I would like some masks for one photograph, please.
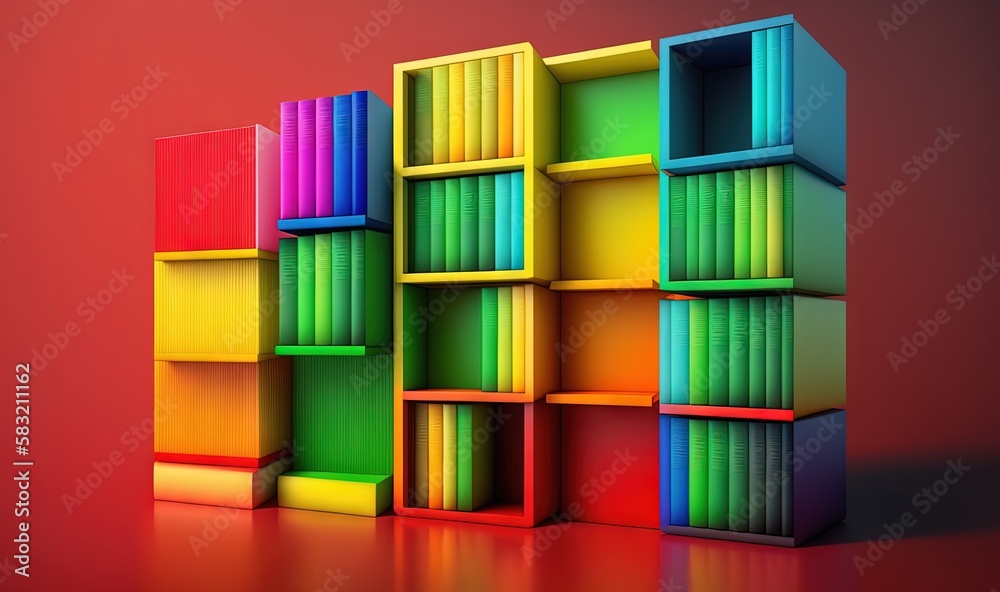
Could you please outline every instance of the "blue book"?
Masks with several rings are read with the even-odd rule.
[[[351,181],[351,167],[352,119],[351,115],[352,105],[351,95],[342,95],[334,97],[333,114],[333,210],[334,216],[347,216],[352,214]]]
[[[518,270],[524,270],[524,171],[511,172],[511,269]]]
[[[387,223],[392,223],[392,148],[393,142],[391,109],[376,95],[369,91],[357,91],[352,94],[353,155],[352,160],[352,214],[362,215]]]
[[[688,502],[689,490],[688,478],[689,440],[688,418],[669,417],[671,438],[669,451],[670,459],[670,524],[678,526],[687,526],[689,522],[689,506]]]
[[[775,27],[767,29],[766,33],[767,51],[766,57],[767,79],[767,98],[766,102],[767,116],[766,145],[770,147],[779,145],[781,137],[780,129],[781,125],[781,100],[782,95],[781,84],[781,39],[780,28]]]
[[[690,395],[689,378],[690,374],[689,345],[690,326],[689,315],[689,300],[673,300],[668,302],[670,309],[670,336],[671,340],[670,357],[670,394],[669,403],[674,404],[690,404]]]
[[[495,270],[511,270],[511,177],[509,173],[495,175],[495,266]]]
[[[793,37],[793,28],[790,24],[781,27],[780,39],[781,49],[781,73],[780,77],[781,93],[781,133],[780,144],[785,145],[793,143],[794,132],[793,77],[794,58]]]
[[[751,97],[752,103],[751,107],[752,123],[752,148],[762,148],[767,146],[767,81],[768,77],[767,64],[767,30],[758,30],[751,33]]]

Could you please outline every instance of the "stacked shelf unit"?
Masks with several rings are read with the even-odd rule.
[[[279,235],[273,225],[278,213],[278,135],[258,125],[243,128],[162,138],[155,141],[156,176],[154,282],[154,394],[156,401],[154,498],[162,500],[253,508],[275,495],[277,476],[288,467],[286,456],[291,439],[290,360],[276,357],[278,290],[277,254]]]
[[[277,487],[279,506],[369,516],[377,516],[391,505],[392,475],[392,320],[391,109],[371,91],[356,91],[350,94],[281,103],[281,215],[276,228],[296,236],[279,241],[280,293],[279,354],[291,356],[292,425],[295,447],[292,470],[279,477]]]
[[[693,298],[660,302],[660,522],[666,533],[795,547],[843,519],[846,513],[845,395],[846,391],[846,302],[828,297],[845,295],[845,192],[837,186],[845,183],[846,77],[844,71],[790,15],[661,40],[661,140],[664,175],[660,177],[661,288]]]

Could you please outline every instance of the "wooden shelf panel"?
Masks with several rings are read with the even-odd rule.
[[[402,516],[480,523],[504,526],[527,527],[532,526],[530,518],[526,517],[523,504],[515,503],[500,503],[489,505],[476,511],[459,511],[409,507],[395,507],[395,514]]]
[[[659,399],[659,393],[655,392],[601,391],[579,391],[577,392],[562,392],[552,393],[546,396],[546,403],[553,404],[624,406],[629,407],[652,407]]]
[[[382,353],[391,353],[391,350],[378,346],[342,346],[320,345],[278,345],[275,349],[276,355],[303,356],[359,356],[372,355]]]
[[[453,402],[469,403],[480,402],[505,403],[529,403],[533,401],[524,392],[488,392],[472,389],[420,389],[403,391],[403,399],[408,401]]]
[[[597,280],[560,280],[551,282],[549,288],[554,291],[561,291],[565,292],[574,291],[596,291],[641,290],[658,290],[660,286],[657,281],[650,279],[601,279]]]
[[[189,354],[154,353],[154,361],[179,362],[214,362],[255,363],[277,358],[279,354],[271,353],[247,354],[199,354],[195,353]]]
[[[298,236],[307,236],[341,230],[366,229],[386,233],[392,233],[392,225],[361,215],[351,215],[349,216],[339,216],[291,219],[282,219],[277,221],[277,227],[281,231]]]
[[[792,421],[796,419],[794,410],[719,406],[705,405],[693,405],[660,403],[660,413],[665,415],[700,417],[706,417],[763,421]]]
[[[604,179],[621,178],[637,176],[654,176],[659,174],[658,163],[652,154],[637,154],[639,155],[622,156],[556,163],[547,166],[545,174],[557,183],[568,183]]]
[[[445,163],[403,167],[401,177],[408,180],[416,180],[458,176],[510,172],[524,169],[525,160],[523,156],[516,157]]]
[[[277,261],[278,257],[277,253],[258,249],[221,249],[217,250],[183,251],[170,251],[154,252],[154,261],[192,261],[238,259],[263,259]]]
[[[403,273],[398,275],[396,280],[398,283],[419,285],[428,284],[443,284],[458,285],[473,284],[480,286],[494,284],[505,284],[529,282],[545,287],[549,286],[550,280],[530,277],[524,270],[504,270],[500,271],[435,272]]]
[[[634,43],[550,57],[542,61],[559,83],[566,83],[653,70],[659,68],[659,58],[654,50],[652,41],[644,41]]]

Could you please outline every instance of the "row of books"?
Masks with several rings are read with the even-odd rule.
[[[526,312],[525,289],[523,285],[502,287],[482,287],[482,313],[481,317],[482,353],[482,390],[486,392],[525,392],[525,346]]]
[[[376,189],[376,184],[392,183],[383,176],[391,171],[392,119],[391,109],[376,95],[369,91],[357,91],[350,94],[281,103],[280,219],[359,215],[368,215],[369,189]]]
[[[793,165],[777,165],[767,167],[684,176],[669,177],[669,255],[671,280],[773,278],[792,277],[792,267],[794,196]]]
[[[414,165],[434,164],[524,156],[524,53],[516,53],[417,70],[411,73],[413,80],[412,108],[413,117],[409,164]]]
[[[793,518],[793,461],[792,424],[784,423],[694,419],[670,417],[670,466],[669,470],[670,524],[677,526],[687,526],[781,536],[792,536]]]
[[[493,435],[487,426],[489,405],[482,403],[454,404],[428,403],[415,403],[413,407],[414,415],[414,430],[413,475],[411,496],[412,506],[446,510],[473,511],[493,500]]]
[[[410,272],[445,272],[524,269],[524,172],[459,177],[415,182],[412,187]]]
[[[742,298],[719,298],[695,300],[671,300],[663,312],[670,317],[662,320],[671,333],[661,340],[662,346],[669,349],[664,358],[669,361],[663,383],[668,392],[660,395],[672,404],[712,405],[780,409],[793,409],[794,359],[794,306],[792,297],[780,296]]]
[[[751,37],[752,148],[763,148],[792,143],[794,125],[793,114],[793,46],[792,25],[786,25],[752,32]]]
[[[371,339],[375,334],[384,339],[389,335],[391,290],[391,235],[368,230],[348,230],[280,240],[279,247],[280,298],[279,303],[279,344],[287,345],[378,345]]]

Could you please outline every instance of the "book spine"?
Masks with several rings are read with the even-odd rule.
[[[708,405],[709,339],[708,300],[689,300],[690,329],[690,364],[689,379],[690,405]]]
[[[739,170],[734,172],[734,242],[733,246],[734,258],[734,278],[739,279],[749,279],[750,275],[751,215],[750,175],[749,170]]]
[[[334,188],[333,199],[334,216],[350,216],[353,210],[351,173],[352,161],[352,95],[341,95],[334,97],[334,126],[333,179]]]
[[[478,193],[479,201],[478,212],[479,216],[478,245],[479,258],[478,263],[478,269],[482,271],[494,270],[496,261],[495,240],[496,224],[495,217],[496,213],[495,198],[495,177],[491,175],[479,175],[478,180]]]
[[[331,326],[331,337],[333,345],[351,345],[352,309],[351,303],[352,295],[352,231],[339,231],[332,233],[333,255],[333,277],[331,291],[332,303]],[[361,245],[362,251],[365,246]]]
[[[300,218],[309,218],[315,216],[316,193],[315,194],[316,172],[316,100],[299,100],[298,107],[298,213]]]
[[[445,271],[450,272],[460,271],[461,265],[461,183],[459,178],[447,178],[445,182]]]
[[[669,301],[671,330],[670,331],[671,342],[670,355],[670,397],[669,402],[673,404],[690,404],[690,387],[689,383],[690,369],[690,337],[689,300],[673,300]]]
[[[782,322],[782,305],[780,296],[770,296],[766,298],[765,327],[765,403],[767,408],[774,409],[781,409],[781,392]]]
[[[793,95],[794,87],[793,82],[794,60],[793,27],[789,25],[780,26],[781,62],[781,72],[780,76],[781,98],[780,109],[781,117],[780,144],[785,145],[793,143],[794,131],[794,114]]]
[[[368,162],[369,150],[368,135],[369,91],[354,91],[352,95],[352,135],[353,139],[351,163],[352,214],[357,215],[367,216],[368,178]]]
[[[432,88],[432,71],[429,67],[415,71],[414,76],[414,119],[413,134],[410,163],[414,165],[424,165],[431,164],[433,160]]]
[[[782,511],[781,504],[781,474],[783,461],[781,448],[782,432],[782,424],[774,422],[765,423],[766,431],[766,460],[765,464],[766,478],[765,490],[770,493],[766,494],[765,515],[765,534],[772,535],[781,535],[781,515]]]
[[[767,54],[766,58],[767,80],[766,102],[767,116],[767,135],[766,139],[768,147],[780,145],[781,135],[781,114],[780,110],[782,97],[781,82],[781,42],[780,27],[766,29]]]
[[[523,156],[524,152],[524,135],[525,131],[524,122],[524,53],[515,53],[513,56],[513,70],[512,91],[513,95],[512,120],[512,132],[513,156]]]
[[[465,91],[464,98],[465,114],[464,131],[465,135],[464,142],[465,161],[481,160],[482,154],[482,84],[481,60],[471,60],[464,63],[464,73]]]
[[[446,262],[446,220],[445,195],[446,191],[445,180],[441,179],[430,180],[430,272],[445,272]]]
[[[330,234],[317,234],[315,240],[315,345],[332,345],[332,322],[331,318],[332,310],[332,246]]]
[[[794,165],[783,165],[783,181],[782,185],[783,193],[783,219],[782,224],[783,236],[782,240],[783,252],[783,277],[790,278],[794,277],[793,264],[794,242],[793,244],[794,234]]]
[[[781,358],[780,362],[781,374],[781,408],[788,410],[794,409],[794,320],[795,298],[791,296],[780,297],[781,305]]]
[[[765,408],[765,375],[766,371],[765,354],[765,335],[766,331],[765,314],[765,297],[750,297],[748,301],[749,317],[749,348],[748,363],[749,393],[748,391],[749,406],[755,408]]]
[[[495,270],[511,270],[511,264],[511,177],[509,173],[495,175],[495,182]]]
[[[524,187],[524,171],[515,171],[510,174],[511,182],[511,269],[518,270],[524,270],[524,210],[525,206]]]
[[[428,507],[432,509],[443,509],[443,462],[444,458],[443,443],[443,404],[436,403],[428,405],[428,468],[429,494]]]
[[[716,175],[712,173],[699,175],[699,254],[698,258],[699,272],[698,279],[715,279],[716,265],[716,225],[717,221],[716,192]]]
[[[748,428],[749,456],[749,510],[748,514],[749,532],[757,534],[766,534],[766,478],[767,474],[766,467],[767,451],[765,423],[761,422],[749,422]]]
[[[715,278],[720,279],[734,279],[734,230],[735,220],[734,171],[724,171],[716,174],[717,215],[716,226],[716,269]]]
[[[678,526],[688,526],[689,522],[689,419],[680,417],[669,417],[671,438],[670,443],[670,524]]]
[[[279,320],[279,343],[283,345],[296,345],[298,336],[297,317],[298,291],[297,264],[297,238],[281,238],[279,242],[279,271],[280,275]]]
[[[430,193],[430,181],[418,181],[413,184],[414,204],[413,261],[413,272],[427,272],[431,271]]]
[[[723,298],[708,299],[709,311],[709,360],[708,383],[708,404],[713,405],[725,406],[729,404],[729,374],[730,370],[729,347],[729,299]]]
[[[728,529],[729,523],[728,517],[729,505],[729,437],[728,422],[724,420],[708,420],[709,439],[708,507],[708,527],[716,529]]]
[[[481,134],[482,146],[481,155],[482,159],[494,159],[498,157],[498,102],[499,98],[498,61],[497,57],[482,59],[482,129]]]
[[[700,214],[699,205],[699,176],[695,175],[685,176],[686,198],[686,275],[688,279],[699,279],[699,218]]]
[[[766,168],[756,168],[750,170],[750,219],[751,223],[750,234],[750,278],[767,278],[767,179]]]
[[[766,205],[767,213],[766,229],[767,245],[767,277],[773,278],[784,277],[784,267],[783,256],[784,252],[783,241],[784,233],[783,229],[784,209],[783,202],[784,192],[783,187],[784,167],[780,165],[766,167],[767,195],[767,201]]]
[[[526,291],[523,285],[512,286],[512,392],[521,393],[526,392],[525,377],[526,373]]]
[[[461,162],[465,160],[465,133],[464,126],[465,122],[464,95],[465,90],[464,73],[464,63],[456,63],[448,65],[449,78],[448,82],[449,112],[449,162]]]
[[[478,271],[479,255],[479,227],[480,221],[479,217],[478,180],[476,176],[460,177],[461,214],[460,235],[460,271]]]
[[[748,532],[749,490],[749,435],[747,422],[741,421],[729,421],[728,425],[729,429],[729,469],[728,530],[736,532]]]
[[[767,146],[767,96],[768,82],[767,59],[767,30],[759,30],[751,32],[751,78],[752,148],[763,148]]]
[[[298,345],[315,345],[315,236],[305,236],[297,238],[298,288],[297,292],[298,300]]]
[[[729,407],[749,407],[749,302],[747,298],[729,298],[729,352],[730,356],[729,377]]]
[[[355,345],[368,345],[366,330],[366,276],[365,271],[367,260],[367,231],[360,229],[351,230],[350,286],[351,290],[349,304],[350,332],[350,344]]]
[[[708,446],[708,420],[696,419],[689,419],[689,426],[689,522],[689,526],[708,528],[708,469],[709,465]]]
[[[498,335],[499,331],[498,322],[498,287],[484,287],[481,294],[482,304],[482,363],[482,384],[481,389],[485,392],[498,392]]]
[[[414,433],[415,431],[413,489],[411,497],[413,507],[427,507],[429,490],[428,477],[428,462],[429,458],[428,445],[428,403],[416,402],[414,406]]]
[[[281,132],[281,157],[280,164],[281,176],[280,219],[291,219],[298,218],[298,135],[298,101],[281,102],[280,110]]]
[[[456,509],[460,511],[472,511],[472,482],[473,434],[471,410],[472,406],[468,404],[458,404],[456,408],[456,484]]]
[[[498,129],[497,133],[498,143],[498,158],[513,157],[513,54],[498,56]]]
[[[432,164],[448,163],[450,158],[449,147],[449,69],[447,65],[433,67],[432,74]]]
[[[316,198],[315,211],[317,217],[333,216],[333,167],[334,153],[333,130],[333,97],[328,97],[316,99]]]
[[[794,470],[794,459],[793,424],[784,422],[781,426],[782,434],[782,446],[781,499],[781,535],[787,537],[794,537],[794,490],[793,486]]]
[[[687,268],[686,251],[686,181],[685,177],[672,176],[667,179],[669,191],[669,268],[669,280],[673,281],[689,279],[686,273]]]
[[[511,287],[498,287],[498,360],[497,364],[498,392],[512,392],[513,384],[513,369],[512,365],[513,343],[513,314],[512,291]]]
[[[457,411],[456,404],[442,404],[442,449],[443,453],[442,470],[443,481],[442,486],[442,509],[447,510],[457,510]]]

